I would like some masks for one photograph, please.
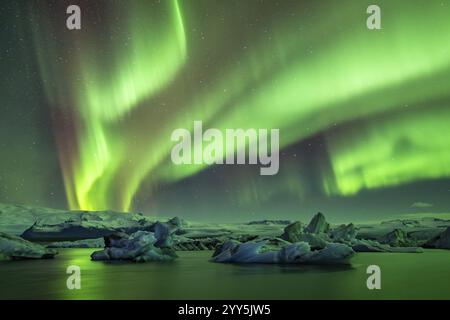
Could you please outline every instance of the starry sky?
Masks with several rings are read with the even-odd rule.
[[[243,221],[263,219],[307,219],[317,211],[323,211],[332,222],[370,221],[399,216],[427,215],[449,217],[450,206],[450,2],[433,0],[376,1],[381,8],[382,30],[368,30],[366,8],[375,1],[357,0],[330,1],[269,0],[135,0],[3,1],[0,5],[1,28],[0,67],[1,72],[0,143],[0,201],[50,207],[90,210],[140,211],[150,215],[178,216],[200,221]],[[280,130],[280,170],[276,176],[259,176],[259,165],[173,165],[170,156],[172,147],[171,132],[178,128],[192,129],[194,120],[202,120],[204,128],[260,128]],[[72,4],[80,5],[82,30],[68,30],[66,8]]]

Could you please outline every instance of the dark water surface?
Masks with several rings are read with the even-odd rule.
[[[219,264],[208,262],[211,252],[180,252],[178,260],[166,263],[151,263],[141,264],[92,262],[89,257],[93,249],[61,249],[59,255],[53,260],[19,261],[10,261],[0,262],[0,299],[209,299],[411,299],[450,299],[450,251],[438,250],[428,250],[420,254],[375,253],[358,253],[352,260],[352,265],[335,267],[258,265],[235,265]],[[382,285],[381,290],[368,290],[366,286],[366,267],[373,264],[380,265]],[[66,285],[67,275],[66,270],[69,265],[77,265],[81,267],[81,290],[69,290]]]

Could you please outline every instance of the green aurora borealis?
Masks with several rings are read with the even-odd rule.
[[[1,141],[0,177],[2,182],[0,201],[8,201],[94,210],[143,211],[147,213],[224,220],[291,217],[300,214],[306,217],[313,211],[323,210],[334,220],[348,219],[371,220],[388,215],[422,212],[411,208],[414,202],[430,202],[435,213],[450,211],[450,1],[358,1],[268,1],[258,0],[232,1],[184,0],[78,1],[25,1],[3,6],[2,19],[10,25],[3,31],[1,61],[2,78]],[[205,128],[280,128],[280,173],[272,177],[258,175],[258,169],[250,166],[231,166],[173,165],[170,158],[172,131],[177,128],[192,128],[193,120],[202,120]],[[70,31],[65,28],[66,6],[77,3],[82,9],[82,30]],[[369,31],[366,26],[368,4],[379,4],[382,14],[382,30]]]

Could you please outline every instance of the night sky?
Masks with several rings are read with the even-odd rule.
[[[179,216],[189,219],[207,221],[240,221],[275,218],[305,220],[318,211],[323,211],[332,222],[370,221],[399,216],[427,215],[449,217],[450,197],[450,1],[367,1],[363,0],[323,1],[206,0],[58,1],[3,1],[0,5],[1,28],[0,67],[1,77],[0,138],[0,202],[73,209],[139,211],[150,215]],[[174,165],[171,160],[171,132],[178,128],[192,129],[194,120],[202,120],[204,128],[280,128],[280,170],[276,176],[259,176],[259,165]],[[68,30],[66,8],[72,4],[80,5],[82,13],[82,30]],[[366,9],[371,3],[381,6],[382,30],[368,30]]]

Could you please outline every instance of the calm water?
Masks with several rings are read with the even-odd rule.
[[[0,262],[0,299],[18,298],[23,299],[314,299],[450,299],[450,251],[438,250],[429,250],[421,254],[359,253],[353,258],[351,266],[330,267],[257,265],[250,266],[217,264],[208,261],[212,252],[179,252],[180,258],[174,262],[141,264],[92,262],[89,257],[93,249],[62,249],[56,259],[50,260]],[[382,272],[382,290],[370,291],[366,288],[366,267],[372,264],[380,265]],[[66,285],[66,268],[70,265],[77,265],[81,267],[81,290],[67,290]]]

